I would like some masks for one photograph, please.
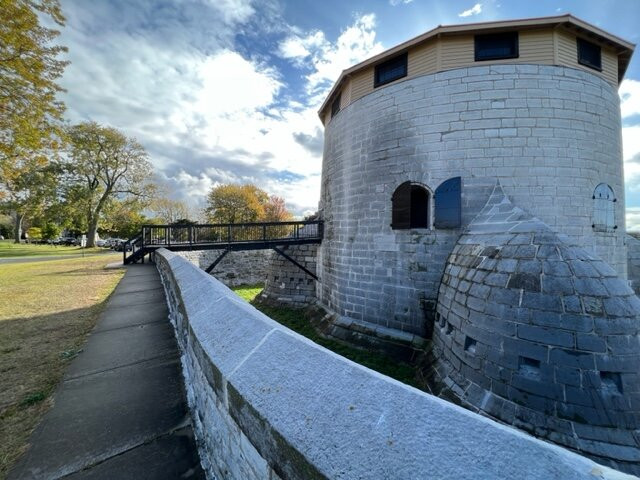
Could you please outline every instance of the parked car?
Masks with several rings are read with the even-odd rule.
[[[76,238],[71,236],[66,236],[68,237],[61,237],[60,242],[60,244],[70,246],[74,246],[79,244],[79,242]]]

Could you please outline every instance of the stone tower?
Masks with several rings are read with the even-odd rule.
[[[629,471],[638,472],[640,413],[638,301],[627,282],[620,110],[617,90],[635,46],[567,14],[559,17],[439,27],[344,71],[319,112],[325,127],[320,213],[325,223],[325,236],[317,256],[317,299],[340,318],[343,325],[396,338],[433,337],[440,381],[457,399],[468,406]]]

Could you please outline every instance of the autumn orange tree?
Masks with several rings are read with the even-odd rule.
[[[47,16],[57,24],[63,26],[65,20],[61,12],[58,0],[0,0],[0,200],[4,209],[12,213],[15,225],[14,231],[15,239],[19,243],[24,217],[41,207],[53,181],[54,170],[49,169],[51,158],[55,156],[62,143],[61,122],[65,105],[55,97],[62,89],[57,83],[68,63],[58,58],[67,48],[51,44],[59,34],[57,30],[45,27],[41,24],[39,15]]]
[[[207,205],[204,211],[208,221],[214,223],[239,223],[273,221],[284,221],[292,219],[292,214],[286,209],[285,200],[279,197],[268,193],[252,184],[224,184],[212,188],[207,197]]]

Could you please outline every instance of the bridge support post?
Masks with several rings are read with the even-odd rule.
[[[307,274],[317,281],[318,277],[313,273],[301,264],[278,248],[274,246],[272,249],[279,254],[302,270]]]
[[[231,250],[232,249],[226,248],[216,259],[205,271],[209,274],[220,262]]]

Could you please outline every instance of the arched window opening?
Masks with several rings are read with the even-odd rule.
[[[595,231],[612,231],[616,229],[615,220],[615,210],[614,205],[617,200],[611,187],[605,183],[601,183],[595,189],[593,197],[594,203],[593,218],[593,222],[592,226]]]
[[[461,224],[461,177],[457,177],[446,180],[435,190],[435,203],[434,228],[447,229],[459,228]]]
[[[392,197],[392,229],[429,228],[430,194],[428,190],[420,185],[406,182],[397,187]]]

